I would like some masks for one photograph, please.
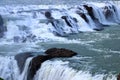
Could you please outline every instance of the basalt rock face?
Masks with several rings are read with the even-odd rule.
[[[4,24],[2,16],[0,14],[0,25],[3,25]]]
[[[104,9],[104,14],[107,19],[111,17],[113,13],[111,10],[111,7],[105,6]],[[114,10],[115,12],[115,9]]]
[[[15,58],[17,61],[18,66],[20,70],[20,72],[21,74],[23,70],[25,65],[26,59],[33,56],[31,52],[27,52],[25,53],[21,53],[16,55]]]
[[[117,80],[120,80],[120,72],[117,76]]]
[[[37,70],[41,67],[41,64],[45,61],[53,58],[66,57],[71,57],[77,54],[77,53],[67,49],[62,48],[58,49],[60,48],[50,48],[52,49],[48,49],[46,52],[45,50],[46,55],[39,55],[33,58],[30,63],[27,77],[27,80],[33,80],[34,75],[35,75]]]
[[[35,57],[34,57],[30,63],[29,67],[30,67],[28,71],[28,73],[27,80],[33,80],[33,78],[36,73],[36,72],[40,67],[43,62],[52,58],[52,57],[45,55],[40,55]]]
[[[66,49],[62,48],[50,48],[52,49],[48,49],[48,50],[44,52],[50,56],[55,57],[71,57],[77,54],[78,53],[74,52],[71,50]]]
[[[97,19],[94,17],[93,8],[88,6],[89,5],[83,5],[88,12],[88,13],[93,20]]]
[[[4,36],[4,32],[8,30],[7,29],[4,25],[4,22],[2,16],[0,14],[0,38]]]

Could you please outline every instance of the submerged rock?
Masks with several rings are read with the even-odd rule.
[[[71,57],[77,54],[77,53],[67,49],[61,48],[51,48],[45,51],[46,55],[39,55],[33,58],[30,63],[27,77],[27,80],[33,80],[33,78],[36,73],[36,71],[40,68],[42,63],[47,60],[54,58],[65,57]]]
[[[97,31],[101,31],[105,29],[102,27],[96,27],[98,28],[94,28],[93,30]]]

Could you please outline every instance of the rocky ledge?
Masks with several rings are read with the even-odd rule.
[[[38,55],[34,57],[33,58],[30,63],[29,66],[28,75],[27,76],[27,80],[33,80],[34,75],[35,75],[37,70],[41,67],[41,65],[44,61],[49,60],[53,58],[67,58],[77,55],[77,53],[71,50],[66,49],[62,48],[51,48],[47,50],[46,50],[44,55]],[[17,66],[21,67],[19,68],[23,70],[23,67],[25,63],[24,63],[27,58],[32,56],[30,52],[30,54],[28,53],[24,53],[26,54],[19,54],[15,56],[17,57],[15,57],[19,65]]]
[[[32,80],[34,76],[35,75],[37,70],[40,68],[41,64],[45,61],[53,58],[57,58],[62,57],[60,58],[65,57],[71,57],[77,54],[76,52],[66,49],[62,48],[51,48],[45,51],[45,53],[47,55],[39,55],[33,58],[29,66],[30,66],[28,73],[28,77],[27,80]]]

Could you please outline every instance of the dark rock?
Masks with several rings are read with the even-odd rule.
[[[45,55],[40,55],[35,57],[34,57],[30,63],[29,67],[30,67],[28,71],[28,73],[27,80],[33,80],[33,78],[36,73],[36,72],[40,67],[43,62],[52,58],[52,57]]]
[[[53,58],[66,57],[71,57],[77,54],[77,53],[74,52],[70,50],[62,48],[51,48],[52,49],[48,49],[46,52],[45,50],[46,55],[39,55],[33,58],[30,63],[27,77],[27,80],[33,80],[34,75],[35,75],[37,70],[41,67],[41,64],[45,61]]]
[[[0,37],[1,39],[4,35],[4,32],[8,30],[7,29],[4,25],[4,22],[2,16],[0,14]]]
[[[0,25],[3,25],[4,24],[2,16],[0,14]]]
[[[76,13],[79,14],[88,24],[89,22],[89,21],[84,13]]]
[[[106,7],[105,5],[104,10],[104,14],[107,19],[111,17],[112,16],[112,12],[107,5]]]
[[[96,26],[98,27],[93,30],[99,31],[104,30],[103,25],[103,24],[99,22],[98,17],[97,19],[94,15],[94,12],[92,7],[87,5],[83,5],[86,10],[87,10],[90,17],[91,17],[95,24],[95,26]],[[84,17],[84,16],[83,15],[83,17]]]
[[[96,19],[93,12],[93,8],[88,6],[89,5],[83,5],[84,7],[88,12],[88,13],[93,20],[95,20]]]
[[[117,80],[120,80],[120,72],[117,76]]]
[[[49,18],[51,17],[51,13],[47,11],[46,13],[45,11],[45,15],[48,19]]]
[[[79,21],[75,18],[72,19],[76,22],[77,22]]]
[[[61,18],[65,20],[66,24],[71,27],[72,27],[72,26],[67,19],[67,16],[62,16]]]
[[[93,30],[97,31],[101,31],[105,29],[101,27],[102,28],[94,28]]]
[[[20,71],[21,74],[23,70],[25,65],[26,59],[33,56],[31,52],[27,52],[25,53],[21,53],[16,55],[15,58],[17,61]]]
[[[55,57],[71,57],[77,54],[78,53],[74,52],[71,50],[66,49],[62,48],[51,48],[46,51],[44,52],[50,56]]]
[[[5,80],[2,78],[0,78],[0,80]]]
[[[45,17],[49,19],[54,19],[49,11],[46,11],[45,13]]]

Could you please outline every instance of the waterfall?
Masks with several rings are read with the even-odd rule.
[[[97,80],[95,79],[100,80],[116,80],[116,79],[115,75],[98,74],[94,75],[94,76],[87,71],[77,70],[74,69],[69,67],[68,64],[70,62],[56,61],[48,61],[50,60],[46,61],[43,63],[42,64],[41,68],[37,71],[36,75],[35,75],[33,80]],[[27,72],[29,68],[29,64],[32,58],[28,58],[26,61],[24,69],[22,73],[20,75],[19,68],[17,65],[17,63],[15,59],[13,58],[15,57],[5,57],[1,56],[0,59],[1,60],[0,63],[1,67],[0,65],[0,77],[1,77],[5,80],[27,80]]]
[[[99,20],[99,22],[103,24],[104,25],[109,25],[106,23],[108,23],[103,13],[102,14],[102,9],[94,5],[90,5],[93,9],[93,11],[95,18]]]
[[[20,73],[19,68],[17,62],[14,57],[15,56],[8,56],[10,57],[6,56],[0,56],[0,77],[4,79],[5,80],[27,80],[27,71],[29,67],[29,64],[32,58],[28,58],[25,63],[24,70],[23,69],[22,73]]]
[[[9,57],[5,56],[7,57],[1,56],[0,57],[0,77],[1,77],[5,80],[18,80],[19,73],[19,69],[17,65],[17,63],[13,56]]]
[[[46,48],[46,44],[42,43],[42,44],[39,42],[47,42],[51,44],[51,42],[55,42],[59,41],[63,44],[62,42],[66,42],[67,44],[72,43],[82,43],[79,41],[86,41],[83,39],[78,39],[78,42],[74,41],[74,39],[70,41],[67,40],[72,37],[66,37],[72,34],[80,34],[80,32],[93,32],[103,30],[105,25],[106,26],[115,25],[120,24],[120,13],[119,15],[120,10],[117,6],[112,3],[97,3],[93,2],[95,3],[86,3],[74,6],[69,5],[69,6],[65,5],[61,7],[62,6],[56,5],[29,5],[23,6],[17,5],[12,6],[5,5],[7,6],[0,6],[0,40],[1,44],[8,48],[8,46],[12,46],[13,48],[6,49],[6,54],[10,52],[9,50],[14,48],[14,49],[17,49],[15,51],[13,50],[13,52],[20,52],[25,51],[23,48],[27,47],[27,48],[31,50],[32,46],[33,50],[37,50],[41,48],[40,46],[38,49],[39,43],[43,48],[45,44]],[[47,61],[43,62],[41,66],[34,76],[34,80],[116,80],[116,79],[115,75],[109,74],[92,74],[88,69],[87,71],[83,70],[78,70],[73,68],[69,66],[69,62],[57,61],[52,60],[54,61]],[[28,80],[26,79],[30,76],[26,76],[28,75],[29,64],[32,59],[33,58],[28,58],[25,63],[23,71],[21,72],[18,64],[17,61],[14,56],[0,56],[0,77],[4,79],[5,80]],[[9,45],[5,45],[8,43],[6,42],[21,43],[31,43],[27,46],[31,45],[30,48],[29,48],[25,45],[27,44],[22,45],[22,48],[20,47],[15,48],[17,46]],[[35,46],[37,42],[37,47],[30,44],[35,42]],[[85,45],[82,49],[87,48]],[[86,36],[90,36],[87,33]],[[92,47],[92,44],[89,45]],[[41,51],[37,51],[35,52],[39,52]],[[49,48],[48,43],[47,45]],[[1,43],[4,42],[4,44]]]
[[[32,59],[33,58],[28,58],[26,61],[23,72],[20,74],[18,79],[16,80],[27,80],[27,74],[28,76],[27,72],[28,74],[29,64]]]
[[[4,33],[4,35],[0,37],[7,41],[14,42],[18,42],[22,43],[27,42],[46,41],[53,41],[53,37],[54,37],[54,41],[63,40],[64,40],[63,36],[67,36],[71,34],[83,32],[92,31],[99,31],[104,29],[104,26],[102,25],[106,25],[119,24],[120,19],[119,10],[113,3],[98,3],[94,2],[96,3],[89,3],[83,4],[79,6],[79,5],[72,7],[74,6],[61,6],[63,7],[53,5],[51,6],[39,5],[19,6],[15,7],[13,6],[9,7],[9,6],[4,7],[0,7],[0,14],[2,17],[0,21],[2,24],[4,20],[4,25],[5,25],[7,30],[3,30],[4,29],[0,27],[0,30],[2,30],[2,34]],[[3,21],[2,19],[3,17]],[[3,27],[3,24],[2,25]]]
[[[34,80],[116,80],[116,77],[113,75],[107,75],[101,74],[97,74],[93,76],[93,75],[86,71],[81,71],[83,70],[78,71],[73,69],[68,66],[68,62],[56,61],[47,61],[43,63],[40,69],[39,69],[34,77]]]

